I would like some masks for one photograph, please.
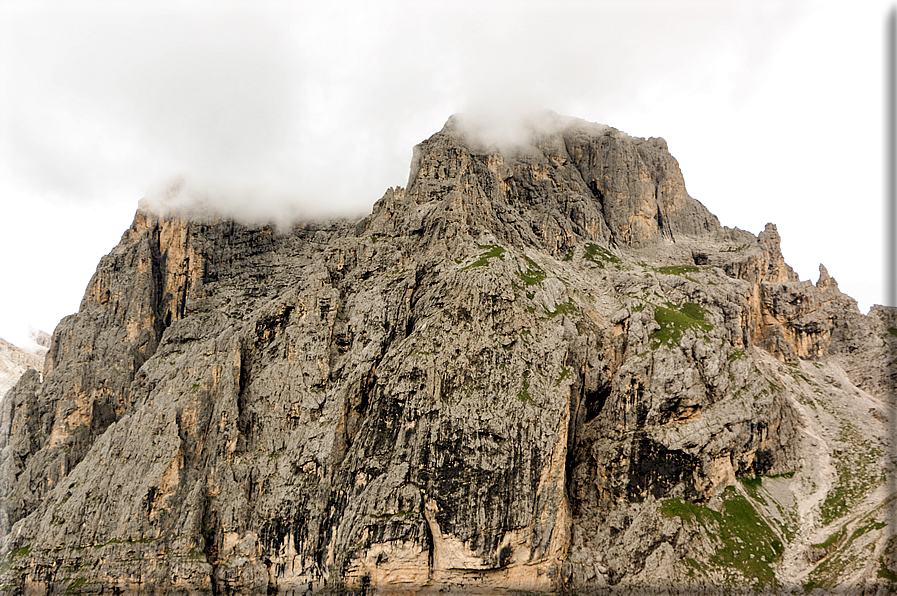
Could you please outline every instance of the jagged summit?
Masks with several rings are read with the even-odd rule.
[[[426,231],[442,234],[490,232],[506,241],[543,248],[556,255],[583,240],[625,245],[637,245],[678,235],[708,235],[720,230],[718,220],[687,193],[677,161],[667,152],[665,140],[632,138],[611,128],[559,116],[549,124],[527,130],[526,145],[520,142],[509,150],[480,142],[458,119],[452,118],[441,131],[415,148],[408,184],[400,202],[395,200],[396,195],[384,197],[386,214],[376,208],[371,223],[385,229],[427,224],[427,220],[438,219],[443,229]],[[402,218],[391,224],[386,218],[398,216]]]
[[[299,223],[287,229],[140,209],[117,247],[101,260],[78,311],[56,328],[42,377],[27,372],[2,403],[0,422],[0,525],[3,587],[11,593],[130,592],[293,593],[351,590],[484,593],[605,589],[626,591],[660,587],[674,593],[741,589],[770,593],[818,587],[887,592],[896,569],[888,427],[894,416],[895,310],[877,307],[864,317],[823,270],[818,283],[800,282],[782,257],[775,225],[758,234],[725,228],[686,192],[678,166],[661,139],[634,139],[607,127],[558,118],[561,126],[533,135],[524,151],[472,141],[456,120],[416,147],[407,188],[389,189],[365,219]]]

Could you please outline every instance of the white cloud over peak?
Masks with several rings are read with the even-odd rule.
[[[440,129],[450,114],[468,114],[480,132],[499,143],[516,140],[516,116],[542,108],[612,126],[635,136],[663,136],[682,166],[689,191],[727,224],[758,232],[769,219],[778,223],[786,258],[806,278],[821,259],[846,292],[880,277],[880,261],[870,262],[872,273],[862,274],[843,253],[879,254],[880,230],[845,241],[847,252],[813,238],[845,234],[843,224],[818,205],[850,198],[856,212],[881,213],[881,82],[885,0],[851,3],[820,0],[729,1],[471,2],[361,2],[299,3],[274,1],[38,2],[0,0],[0,242],[4,256],[38,236],[51,246],[31,257],[43,279],[7,259],[0,275],[32,293],[20,302],[0,304],[0,311],[52,312],[50,324],[26,315],[33,325],[49,330],[60,316],[74,311],[98,257],[114,246],[142,196],[155,202],[176,178],[186,182],[168,203],[200,198],[257,220],[366,213],[388,187],[406,183],[413,145]],[[852,124],[851,150],[835,156],[812,130],[840,121]],[[61,246],[82,265],[65,264],[66,281],[57,273]]]

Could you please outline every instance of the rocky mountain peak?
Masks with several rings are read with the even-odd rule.
[[[30,371],[10,391],[0,410],[0,516],[2,584],[17,592],[169,593],[484,592],[587,590],[787,593],[825,588],[886,593],[897,568],[887,424],[897,418],[893,396],[897,327],[894,309],[877,307],[864,317],[821,267],[819,283],[800,282],[782,257],[778,232],[771,223],[760,235],[725,227],[689,194],[663,139],[637,139],[605,126],[554,116],[538,120],[524,136],[502,129],[478,136],[458,117],[416,148],[407,187],[390,189],[359,221],[301,222],[286,230],[213,216],[140,209],[117,247],[101,260],[78,311],[54,330],[43,377]]]
[[[816,284],[818,288],[823,289],[833,288],[834,290],[838,290],[838,286],[836,280],[830,276],[827,270],[824,265],[820,264],[819,267],[819,278]]]
[[[441,131],[415,148],[407,190],[393,192],[376,204],[367,224],[374,233],[394,234],[403,229],[419,234],[429,242],[462,234],[472,238],[488,234],[503,242],[540,248],[558,256],[580,241],[597,241],[607,244],[637,246],[683,235],[700,236],[716,233],[720,227],[715,217],[687,194],[677,161],[668,153],[665,140],[633,138],[609,127],[554,116],[517,134],[513,143],[487,142],[466,127],[462,118],[453,117]]]

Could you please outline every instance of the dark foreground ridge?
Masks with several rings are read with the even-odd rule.
[[[635,139],[611,128],[557,117],[525,146],[499,152],[465,134],[458,119],[416,148],[407,189],[390,189],[363,221],[297,224],[288,232],[216,218],[162,217],[142,208],[116,248],[99,263],[78,312],[59,323],[41,375],[28,372],[3,400],[0,415],[0,581],[5,594],[112,594],[497,593],[570,591],[585,594],[811,593],[890,594],[897,588],[897,539],[893,538],[894,466],[888,429],[897,416],[893,394],[897,340],[895,310],[877,306],[865,317],[821,266],[819,282],[799,281],[782,257],[773,225],[759,235],[725,227],[687,192],[677,163],[662,139]]]

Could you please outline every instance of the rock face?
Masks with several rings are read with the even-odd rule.
[[[101,261],[77,314],[63,320],[54,334],[42,376],[27,372],[3,401],[0,419],[0,524],[6,593],[297,593],[340,590],[497,592],[581,589],[682,591],[828,589],[885,594],[897,587],[897,541],[893,537],[893,463],[888,428],[897,417],[893,396],[897,334],[894,310],[878,307],[865,317],[822,267],[818,283],[801,282],[783,260],[774,225],[758,235],[724,227],[686,192],[678,165],[661,139],[640,140],[603,126],[559,118],[514,151],[497,151],[465,135],[457,119],[416,148],[407,189],[391,188],[362,221],[297,224],[289,233],[222,220],[162,218],[140,209],[117,247]]]

